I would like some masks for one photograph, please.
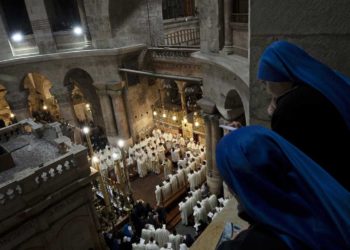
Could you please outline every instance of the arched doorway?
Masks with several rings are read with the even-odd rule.
[[[64,84],[67,88],[71,96],[72,109],[73,108],[77,121],[79,125],[86,124],[92,121],[96,125],[104,129],[104,122],[102,115],[102,111],[97,93],[95,88],[93,84],[93,80],[89,73],[79,68],[75,68],[68,71],[64,79]]]
[[[224,107],[227,111],[228,115],[229,114],[231,121],[237,121],[241,123],[242,125],[246,125],[246,120],[243,103],[241,98],[236,90],[231,90],[227,93],[224,105]]]
[[[16,122],[14,114],[12,113],[9,105],[5,97],[7,92],[6,88],[2,85],[0,83],[0,128],[7,126],[15,122]]]
[[[30,115],[35,119],[42,122],[53,122],[59,120],[60,117],[59,112],[59,108],[58,103],[54,96],[49,92],[52,87],[52,83],[44,76],[38,73],[28,73],[24,79],[23,84],[24,88],[28,90],[28,107]]]
[[[188,84],[185,89],[185,95],[186,103],[186,107],[189,113],[194,112],[199,110],[199,108],[197,104],[197,101],[202,98],[203,94],[201,87],[199,84]]]
[[[164,102],[165,108],[170,109],[177,109],[181,107],[181,99],[179,94],[179,90],[177,85],[174,80],[165,80],[164,85],[165,93]]]

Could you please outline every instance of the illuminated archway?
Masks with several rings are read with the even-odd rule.
[[[52,87],[52,83],[44,76],[38,73],[28,73],[24,79],[24,88],[28,90],[28,107],[30,115],[34,118],[39,121],[51,122],[59,120],[60,117],[59,112],[59,108],[58,103],[54,96],[49,92]]]

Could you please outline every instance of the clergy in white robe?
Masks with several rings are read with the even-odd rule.
[[[183,238],[181,235],[177,234],[176,230],[174,230],[172,234],[169,235],[169,242],[171,242],[172,246],[173,249],[175,250],[179,250],[181,242],[182,242]]]
[[[161,204],[162,200],[162,188],[158,185],[157,184],[155,192],[156,200],[158,206]]]
[[[185,202],[180,202],[179,205],[179,211],[181,212],[181,216],[182,224],[187,226],[188,224],[188,207],[189,203]]]
[[[153,237],[151,242],[151,240],[146,244],[146,248],[144,249],[149,250],[158,250],[160,249],[158,245],[156,243],[154,239],[153,241]]]
[[[211,210],[214,210],[217,205],[218,205],[218,201],[217,198],[215,194],[212,194],[209,198],[209,202]]]
[[[158,243],[160,246],[164,246],[169,240],[169,236],[170,234],[168,230],[167,230],[165,225],[163,223],[163,227],[162,228],[158,228],[155,233],[155,239]]]

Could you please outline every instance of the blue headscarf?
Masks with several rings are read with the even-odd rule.
[[[323,169],[301,151],[273,131],[257,126],[244,127],[223,137],[217,146],[216,153],[217,166],[223,179],[236,195],[240,204],[249,217],[255,222],[264,225],[275,232],[278,237],[282,240],[292,249],[302,249],[305,245],[313,249],[350,249],[350,193]]]
[[[342,116],[348,127],[350,130],[350,79],[342,74],[330,68],[312,57],[299,47],[285,41],[277,41],[268,46],[261,57],[260,60],[258,72],[258,79],[274,82],[293,82],[299,84],[307,84],[316,89],[326,97],[337,109]]]

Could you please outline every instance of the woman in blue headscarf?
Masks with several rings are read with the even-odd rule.
[[[268,111],[272,115],[271,122],[271,128],[300,149],[319,164],[343,185],[349,191],[350,185],[347,167],[342,163],[347,161],[350,153],[350,79],[320,62],[295,45],[284,41],[277,41],[268,46],[261,57],[258,72],[258,78],[266,83],[267,90],[274,96]]]
[[[238,200],[241,206],[250,219],[251,227],[237,236],[235,240],[228,242],[220,249],[287,249],[298,250],[303,249],[334,250],[350,249],[350,193],[316,163],[294,146],[273,131],[257,126],[242,128],[223,137],[217,146],[216,153],[216,159],[219,172]]]

